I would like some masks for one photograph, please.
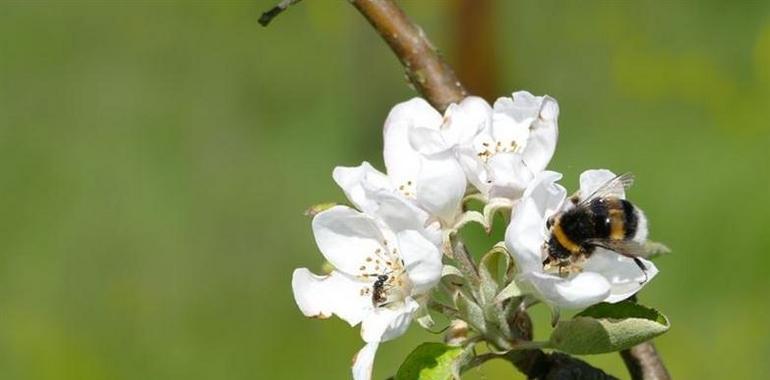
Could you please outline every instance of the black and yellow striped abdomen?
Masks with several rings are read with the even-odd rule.
[[[592,247],[586,243],[591,240],[597,239],[612,240],[631,240],[636,233],[639,221],[633,205],[628,201],[617,198],[598,198],[591,200],[587,205],[580,205],[557,216],[551,229],[551,237],[549,241],[549,255],[563,259],[568,258],[571,254],[584,253],[589,253]]]

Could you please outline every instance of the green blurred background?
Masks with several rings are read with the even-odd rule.
[[[334,165],[356,165],[365,159],[382,168],[380,128],[390,107],[415,95],[406,85],[397,60],[359,14],[345,1],[304,1],[263,29],[256,24],[259,14],[274,4],[269,0],[230,2],[1,2],[0,7],[0,379],[296,379],[348,377],[351,357],[362,345],[357,331],[338,320],[306,320],[294,306],[289,282],[293,268],[305,265],[317,271],[322,263],[303,209],[316,202],[345,200],[329,176]],[[424,29],[468,83],[478,83],[479,92],[501,96],[522,88],[559,99],[561,139],[551,168],[565,173],[565,184],[573,190],[582,169],[601,167],[636,173],[638,182],[630,195],[651,218],[653,238],[670,244],[675,253],[658,261],[661,273],[640,295],[642,302],[668,313],[674,328],[655,342],[675,378],[758,378],[770,376],[770,268],[770,235],[768,228],[770,177],[770,2],[491,2],[480,23],[468,25],[469,7],[457,1],[403,1],[404,8]],[[377,379],[391,375],[414,345],[435,337],[414,326],[405,337],[382,346],[375,367]],[[493,361],[468,375],[472,379],[520,378],[507,363]],[[628,376],[617,354],[584,357],[617,376]],[[548,332],[546,313],[538,309],[534,315],[539,338]]]

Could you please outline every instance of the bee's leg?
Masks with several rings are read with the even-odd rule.
[[[644,281],[640,282],[640,285],[645,284],[648,280],[647,266],[637,257],[632,257],[634,261],[637,265],[642,271],[644,275],[645,276]]]
[[[549,256],[542,262],[544,271],[548,271],[551,267],[553,260],[551,256]]]

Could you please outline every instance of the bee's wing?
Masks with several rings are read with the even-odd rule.
[[[585,197],[580,196],[580,205],[588,204],[592,200],[598,198],[610,197],[619,198],[624,194],[624,191],[631,187],[634,181],[633,173],[627,172],[614,177],[603,184],[592,193]]]
[[[586,243],[592,246],[604,248],[608,250],[613,251],[621,255],[628,257],[637,257],[648,258],[649,254],[644,245],[632,240],[621,240],[599,239],[589,239]]]

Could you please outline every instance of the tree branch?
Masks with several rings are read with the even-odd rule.
[[[608,380],[617,378],[606,373],[599,369],[594,367],[583,361],[562,353],[555,352],[547,354],[541,350],[526,350],[524,351],[511,351],[504,358],[511,362],[515,367],[531,379],[556,380],[594,379],[599,380]]]
[[[391,0],[349,0],[378,32],[400,60],[405,69],[406,75],[419,93],[436,108],[442,112],[446,109],[449,104],[462,100],[467,94],[451,68],[439,55],[420,28],[409,20],[402,10]]]
[[[302,0],[283,0],[272,8],[262,14],[258,21],[261,25],[265,27],[277,16],[285,10],[290,6],[295,4]]]
[[[624,361],[633,380],[670,380],[671,377],[658,354],[654,345],[650,340],[635,346],[629,349],[621,351],[620,354]]]

